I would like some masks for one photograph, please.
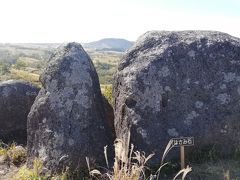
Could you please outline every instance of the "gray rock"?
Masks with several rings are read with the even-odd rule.
[[[0,83],[0,138],[3,142],[8,143],[15,142],[19,144],[26,144],[27,140],[27,116],[34,101],[40,89],[27,82],[19,80],[9,80]]]
[[[37,157],[43,161],[45,168],[52,172],[59,171],[65,166],[72,168],[86,167],[86,157],[88,157],[97,164],[102,164],[105,162],[103,152],[104,146],[111,143],[111,131],[108,127],[105,119],[105,115],[98,77],[96,71],[90,58],[79,43],[70,43],[59,48],[56,52],[50,59],[47,66],[40,77],[41,82],[43,87],[40,91],[34,103],[28,116],[28,164],[31,164],[32,160]]]
[[[171,138],[185,136],[195,136],[195,146],[188,149],[197,154],[202,153],[209,148],[213,148],[216,153],[220,155],[228,155],[234,152],[239,148],[240,142],[240,39],[236,38],[224,33],[211,31],[181,31],[177,32],[159,31],[152,31],[145,34],[139,38],[134,47],[130,49],[122,59],[114,78],[113,94],[114,100],[115,126],[117,137],[124,137],[126,133],[131,129],[131,141],[139,149],[148,153],[155,152],[155,162],[159,162],[164,149]]]

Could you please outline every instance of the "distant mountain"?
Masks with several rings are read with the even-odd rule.
[[[84,48],[93,49],[99,51],[116,51],[123,52],[130,48],[133,44],[133,42],[124,39],[110,38],[104,38],[106,39],[101,39],[101,40],[83,44]]]

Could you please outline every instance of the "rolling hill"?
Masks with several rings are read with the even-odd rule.
[[[133,42],[124,39],[112,38],[104,38],[106,39],[101,39],[101,40],[88,43],[84,43],[83,46],[88,49],[93,49],[97,51],[116,51],[123,52],[130,48],[133,44]]]
[[[61,45],[60,43],[0,43],[0,81],[11,79],[23,79],[38,84],[40,83],[37,80],[49,58],[52,53],[57,47]],[[100,84],[111,84],[113,75],[116,70],[118,62],[122,56],[125,50],[132,46],[132,42],[122,39],[108,38],[110,39],[102,39],[102,40],[89,43],[82,43],[83,46],[92,59],[99,76]]]

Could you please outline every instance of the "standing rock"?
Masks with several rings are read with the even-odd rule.
[[[221,155],[228,155],[234,152],[239,148],[240,142],[240,39],[236,38],[224,33],[211,31],[182,31],[178,32],[158,31],[152,32],[148,32],[139,38],[134,47],[130,49],[120,62],[117,73],[115,75],[113,90],[115,117],[115,126],[117,137],[122,138],[131,128],[131,141],[139,149],[148,153],[155,152],[155,162],[160,162],[160,158],[168,142],[171,138],[185,136],[195,136],[195,146],[190,148],[192,152],[198,154],[210,149]]]
[[[111,131],[108,127],[105,119],[105,115],[98,77],[92,61],[80,44],[74,43],[71,43],[59,48],[56,52],[50,59],[47,66],[40,77],[40,80],[43,86],[32,107],[28,117],[28,164],[31,164],[32,160],[37,157],[41,159],[48,170],[52,172],[58,171],[67,166],[75,169],[76,168],[86,166],[86,157],[90,157],[90,161],[103,164],[104,162],[104,146],[111,143]]]
[[[34,101],[40,89],[27,82],[19,80],[9,80],[0,83],[0,138],[3,142],[8,143],[15,142],[19,144],[26,144],[27,140],[27,116]]]

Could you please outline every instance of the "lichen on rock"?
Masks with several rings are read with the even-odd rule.
[[[151,160],[158,162],[163,151],[169,140],[173,137],[190,136],[194,136],[197,143],[195,147],[191,148],[192,152],[198,152],[207,147],[214,145],[217,149],[218,153],[224,155],[231,154],[235,148],[239,147],[240,141],[240,135],[239,131],[240,127],[240,89],[240,39],[236,38],[224,33],[212,31],[150,31],[141,36],[130,50],[124,55],[119,64],[118,69],[114,77],[113,94],[114,98],[115,124],[116,134],[119,138],[124,137],[127,132],[131,130],[131,142],[141,150],[147,153],[155,152],[155,157]],[[224,137],[222,127],[224,123],[228,129],[224,129]],[[223,146],[227,141],[229,146]]]
[[[6,143],[11,143],[15,142],[19,144],[23,144],[26,145],[27,141],[27,117],[31,107],[39,91],[39,88],[35,86],[28,82],[20,80],[9,80],[0,83],[0,140]]]
[[[86,167],[86,157],[90,157],[95,160],[96,164],[102,164],[104,160],[103,150],[104,146],[112,143],[111,131],[107,124],[99,82],[98,76],[91,60],[80,44],[76,43],[69,43],[57,49],[50,59],[47,66],[44,70],[40,77],[42,88],[34,103],[28,116],[28,165],[34,158],[38,157],[43,161],[45,168],[52,172],[62,170],[62,168],[68,166],[72,168]]]

